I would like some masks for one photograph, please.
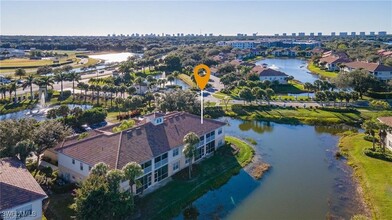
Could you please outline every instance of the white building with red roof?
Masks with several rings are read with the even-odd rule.
[[[0,161],[0,220],[12,220],[17,219],[32,220],[42,219],[42,202],[47,196],[46,194],[27,169],[22,162],[15,158],[1,158]]]

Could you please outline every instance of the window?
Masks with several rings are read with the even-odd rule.
[[[80,162],[80,170],[83,170],[83,164],[84,163]]]
[[[196,149],[195,161],[198,160],[204,156],[205,152],[204,151],[204,147],[199,147],[201,148]]]
[[[219,128],[218,131],[218,135],[222,134],[222,128]]]
[[[144,173],[148,173],[151,172],[152,168],[152,162],[151,160],[146,162],[142,164],[141,165],[141,166],[144,171]]]
[[[174,163],[173,164],[173,171],[175,171],[179,169],[179,161],[178,161]]]
[[[173,157],[177,157],[175,156],[179,155],[179,149],[177,148],[175,149],[173,149]]]
[[[140,187],[137,188],[136,191],[137,194],[141,193],[146,189],[152,184],[152,173],[148,173],[150,174],[145,175],[137,180],[140,182]]]
[[[154,176],[154,180],[155,182],[159,182],[166,178],[167,176],[168,178],[168,166],[167,164],[165,165],[160,168],[155,170]]]
[[[215,149],[215,141],[213,141],[209,143],[206,145],[206,154],[208,154],[212,153]]]
[[[161,167],[162,165],[167,164],[168,161],[167,156],[168,158],[168,153],[164,153],[166,154],[162,154],[162,155],[155,158],[154,160],[155,164],[155,168]]]
[[[186,158],[185,163],[186,164],[188,164],[190,160],[190,158]]]
[[[32,214],[32,205],[30,205],[32,204],[28,205],[24,207],[17,209],[16,210],[16,219],[21,219],[25,217],[31,216]]]
[[[75,159],[72,159],[72,164],[75,164]]]

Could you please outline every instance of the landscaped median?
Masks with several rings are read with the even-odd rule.
[[[359,134],[355,133],[353,134],[345,134],[341,137],[339,146],[343,154],[348,157],[348,164],[353,167],[355,175],[361,187],[364,198],[372,214],[372,219],[392,219],[392,162],[387,161],[370,157],[364,154],[364,149],[372,147],[372,143],[368,141],[364,140],[364,134]]]
[[[145,196],[138,202],[135,203],[140,207],[141,213],[144,219],[168,219],[179,214],[183,208],[210,190],[218,188],[225,183],[234,175],[238,174],[241,169],[252,161],[254,154],[254,149],[249,145],[243,141],[234,137],[226,136],[226,145],[223,146],[216,151],[213,156],[195,165],[192,174],[193,178],[189,181],[188,176],[188,168],[186,168],[174,176],[173,175],[173,180],[163,187]],[[230,144],[235,145],[239,152],[233,153],[234,150],[230,147]]]

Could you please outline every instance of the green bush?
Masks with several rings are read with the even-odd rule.
[[[364,136],[364,140],[371,142],[373,142],[373,139],[375,139],[375,142],[378,142],[378,139],[376,138],[371,137],[373,136]]]
[[[364,154],[370,157],[387,161],[392,162],[392,157],[391,153],[387,152],[384,153],[379,149],[374,150],[370,148],[368,148],[364,150]]]
[[[72,191],[73,190],[77,188],[76,184],[74,183],[68,183],[70,184],[66,184],[61,186],[57,185],[58,184],[53,185],[52,190],[53,192],[61,194],[63,193],[67,193]]]

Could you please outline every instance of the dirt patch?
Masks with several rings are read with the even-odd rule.
[[[261,157],[255,157],[251,163],[247,166],[245,170],[254,178],[257,179],[261,179],[264,173],[266,173],[272,167],[270,164],[266,163],[261,160]]]

